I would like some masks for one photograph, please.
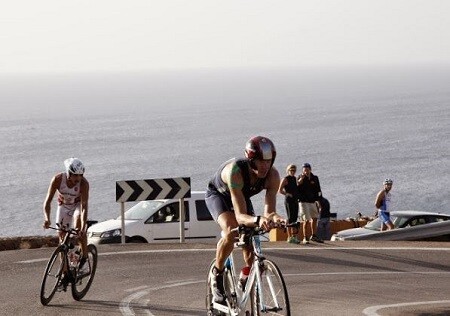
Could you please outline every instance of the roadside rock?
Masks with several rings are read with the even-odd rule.
[[[45,247],[56,247],[58,244],[58,236],[29,236],[27,237],[16,237],[0,238],[0,251],[10,250],[25,249],[31,249]]]

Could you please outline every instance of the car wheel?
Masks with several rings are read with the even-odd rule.
[[[147,243],[147,242],[144,238],[137,236],[139,237],[131,237],[128,241],[128,243]]]

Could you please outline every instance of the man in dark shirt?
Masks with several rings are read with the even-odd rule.
[[[289,164],[286,169],[287,176],[284,177],[280,184],[279,193],[285,196],[285,206],[289,224],[293,224],[297,223],[299,210],[298,196],[297,179],[295,175],[297,168],[294,164]],[[290,243],[299,244],[300,242],[298,239],[298,226],[292,227],[287,227],[287,236],[288,234],[287,242]]]
[[[317,224],[317,237],[321,240],[330,240],[331,236],[330,223],[330,204],[328,200],[322,196],[318,201],[319,211],[319,218]]]
[[[311,165],[308,163],[304,163],[302,167],[302,172],[297,180],[300,208],[300,212],[302,220],[303,234],[303,244],[307,244],[310,240],[320,242],[322,242],[315,234],[317,224],[318,212],[318,200],[322,195],[319,180],[319,178],[311,172]],[[307,235],[307,223],[310,222],[311,234],[310,238]]]

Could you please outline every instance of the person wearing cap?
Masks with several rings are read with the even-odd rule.
[[[297,179],[297,184],[299,197],[300,213],[302,221],[303,235],[303,244],[308,244],[309,241],[324,242],[317,237],[315,233],[317,225],[317,219],[319,215],[318,206],[318,201],[322,194],[320,186],[319,178],[311,172],[311,165],[305,162],[302,166],[302,172]],[[311,235],[307,237],[307,226],[309,222],[311,231]]]
[[[378,210],[379,215],[382,223],[381,227],[381,231],[386,230],[384,229],[390,230],[394,228],[394,226],[390,218],[391,204],[391,191],[393,183],[391,179],[388,178],[383,181],[383,188],[378,193],[375,201],[375,205]]]
[[[284,177],[280,184],[278,192],[285,196],[285,206],[289,224],[293,224],[297,222],[299,210],[297,180],[295,174],[297,169],[294,164],[289,164],[286,169],[287,176]],[[295,225],[295,227],[287,227],[287,242],[290,243],[299,244],[300,242],[298,239],[298,229]]]

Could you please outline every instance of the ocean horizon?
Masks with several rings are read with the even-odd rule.
[[[242,157],[245,143],[251,136],[262,135],[269,137],[278,149],[275,166],[284,178],[286,165],[308,162],[312,165],[312,172],[319,177],[323,194],[331,202],[331,210],[340,218],[355,217],[357,212],[369,216],[373,214],[375,197],[386,177],[394,179],[393,192],[394,210],[423,210],[450,214],[450,153],[450,67],[425,67],[347,68],[320,69],[204,70],[197,71],[113,74],[0,75],[0,148],[3,159],[0,187],[1,237],[51,235],[55,232],[42,229],[43,217],[42,206],[51,178],[63,169],[63,159],[74,156],[80,158],[86,166],[86,177],[90,184],[89,219],[101,221],[119,216],[120,206],[115,200],[115,181],[178,177],[190,177],[192,190],[204,190],[211,176],[222,162],[233,157]],[[262,194],[252,198],[256,213],[263,212]],[[278,195],[278,211],[284,215],[284,196]],[[54,222],[57,204],[54,198],[51,217]]]

